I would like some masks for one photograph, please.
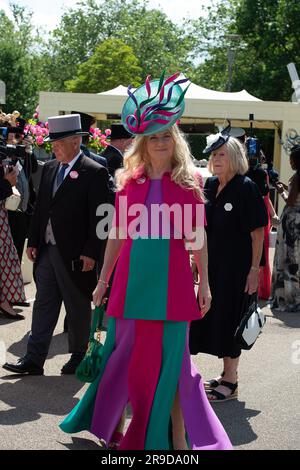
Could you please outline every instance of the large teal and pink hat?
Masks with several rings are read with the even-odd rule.
[[[145,83],[134,91],[131,91],[133,86],[129,86],[127,91],[129,96],[123,107],[122,114],[122,121],[123,125],[131,134],[138,135],[147,135],[162,132],[175,124],[184,112],[184,97],[189,85],[183,90],[181,86],[190,81],[179,72],[170,76],[166,79],[164,71],[159,80],[151,80],[151,76],[147,76]]]

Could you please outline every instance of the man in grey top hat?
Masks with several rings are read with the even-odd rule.
[[[103,242],[96,237],[96,225],[101,219],[95,215],[99,205],[108,201],[109,194],[108,183],[108,172],[104,167],[83,155],[80,149],[81,139],[85,133],[81,130],[80,116],[75,114],[49,118],[49,137],[45,138],[52,143],[56,159],[48,162],[44,165],[38,196],[29,236],[27,255],[34,263],[34,276],[37,289],[35,302],[33,308],[32,326],[25,355],[15,364],[6,363],[3,367],[11,372],[20,374],[42,375],[45,362],[55,326],[57,322],[62,303],[64,303],[67,314],[69,330],[69,350],[71,357],[61,370],[61,374],[73,374],[85,353],[88,342],[91,316],[91,297],[96,284],[96,263],[100,255]]]

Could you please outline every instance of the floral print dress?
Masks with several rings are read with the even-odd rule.
[[[273,307],[277,308],[282,311],[300,312],[300,192],[293,206],[285,206],[281,218],[281,224],[278,229],[274,261],[272,280],[272,287]]]

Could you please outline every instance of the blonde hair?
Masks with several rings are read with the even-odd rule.
[[[171,135],[175,145],[171,163],[172,167],[171,177],[172,181],[185,189],[193,190],[198,198],[203,201],[205,200],[202,189],[199,183],[199,177],[197,177],[197,172],[192,160],[192,157],[189,146],[184,135],[179,129],[177,125],[175,125],[168,129]],[[124,155],[124,168],[116,171],[116,177],[117,189],[120,191],[142,166],[147,174],[151,165],[150,159],[146,149],[146,144],[148,137],[141,135],[134,138],[131,145],[126,151]]]
[[[243,175],[248,171],[249,167],[244,147],[239,140],[233,137],[229,137],[228,141],[224,145],[228,151],[229,159],[229,171],[234,174],[238,174]],[[212,157],[211,153],[208,164],[208,169],[213,175],[214,173]]]

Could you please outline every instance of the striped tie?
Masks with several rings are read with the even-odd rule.
[[[59,187],[63,181],[64,179],[65,172],[69,165],[70,164],[61,164],[59,171],[57,175],[57,187]]]

